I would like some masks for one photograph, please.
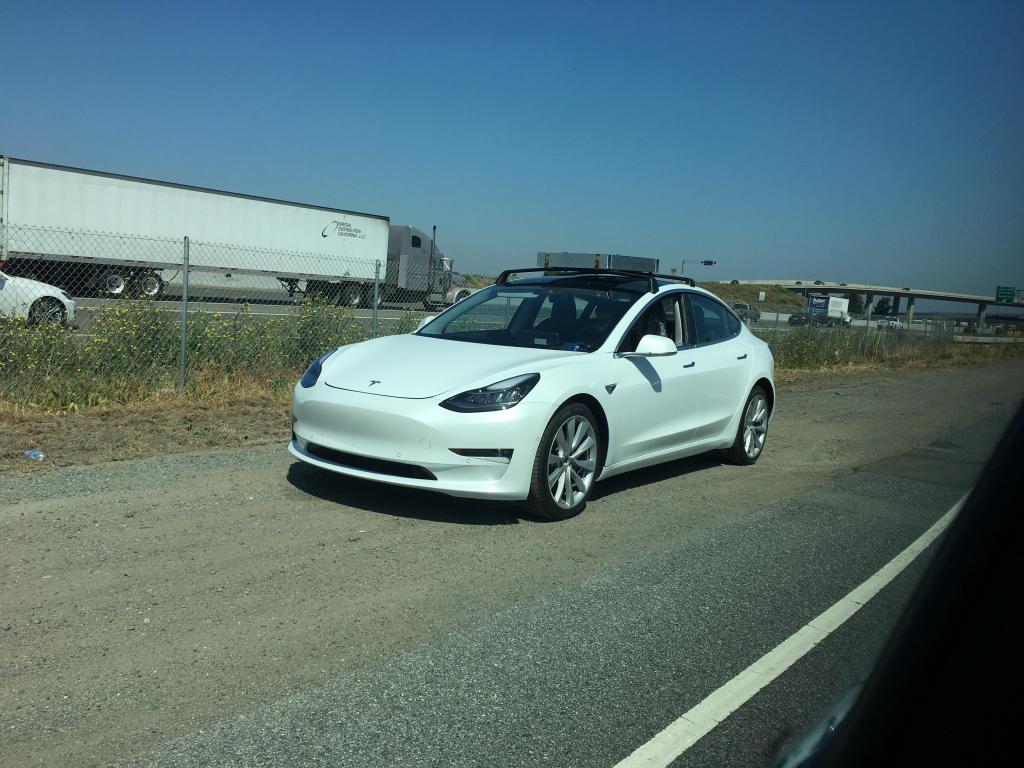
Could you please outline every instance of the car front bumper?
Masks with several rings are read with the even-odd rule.
[[[402,486],[442,492],[453,496],[502,500],[522,500],[528,496],[536,450],[550,414],[548,404],[523,402],[507,410],[482,413],[457,413],[439,406],[440,398],[412,399],[381,396],[332,388],[321,382],[309,388],[296,387],[293,402],[293,436],[288,451],[303,462],[340,474]],[[512,451],[510,458],[465,456],[451,450]]]

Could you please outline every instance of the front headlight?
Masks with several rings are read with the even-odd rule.
[[[304,388],[310,388],[316,384],[322,371],[322,365],[325,360],[337,350],[332,350],[317,358],[310,365],[300,380],[300,385]]]
[[[539,382],[540,373],[533,373],[507,379],[485,387],[461,393],[440,403],[442,407],[459,412],[482,412],[508,409],[519,403]]]

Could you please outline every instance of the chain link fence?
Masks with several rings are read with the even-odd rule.
[[[778,366],[786,368],[810,368],[858,362],[892,362],[920,356],[930,351],[942,350],[968,329],[966,321],[955,319],[921,318],[908,324],[900,317],[859,315],[842,317],[830,316],[824,313],[814,314],[798,305],[771,305],[758,303],[745,305],[748,309],[740,313],[750,329],[770,345]]]
[[[380,260],[339,259],[298,251],[283,251],[189,240],[9,225],[0,230],[0,402],[57,410],[140,399],[159,393],[204,392],[252,383],[260,390],[289,390],[310,360],[332,347],[378,336],[412,332],[425,317],[493,282],[483,275],[457,276],[445,258],[389,256]],[[796,297],[792,304],[733,303],[751,329],[770,345],[780,368],[810,368],[862,361],[896,361],[943,348],[966,330],[967,321],[858,316],[848,319],[809,315]]]
[[[71,408],[113,401],[124,402],[162,392],[197,390],[250,379],[265,387],[290,389],[308,362],[329,348],[381,335],[412,332],[423,317],[469,294],[444,260],[424,264],[426,259],[343,260],[312,254],[194,241],[187,237],[159,239],[131,235],[9,225],[0,229],[0,399],[14,404],[53,408]]]

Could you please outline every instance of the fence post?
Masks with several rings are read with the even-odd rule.
[[[777,304],[775,308],[775,316],[770,343],[770,347],[774,355],[776,348],[776,339],[778,331],[779,319],[780,306]]]
[[[180,334],[178,394],[183,394],[185,387],[187,351],[188,325],[187,311],[188,299],[189,267],[189,252],[190,246],[189,239],[186,235],[183,242],[182,292],[181,299],[181,311]]]
[[[378,314],[380,299],[380,268],[381,264],[378,259],[375,264],[375,269],[372,312],[372,337],[376,339],[378,328]]]

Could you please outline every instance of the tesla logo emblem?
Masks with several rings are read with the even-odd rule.
[[[381,381],[379,380],[370,380],[368,387],[369,386],[373,386],[373,385],[381,383]]]

